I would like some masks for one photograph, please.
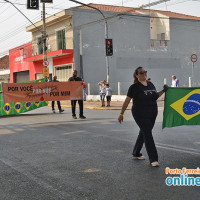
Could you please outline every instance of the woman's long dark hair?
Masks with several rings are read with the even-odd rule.
[[[138,82],[138,78],[135,76],[138,75],[138,70],[144,68],[140,66],[141,67],[136,68],[136,69],[133,75],[134,81],[132,82],[137,83]]]

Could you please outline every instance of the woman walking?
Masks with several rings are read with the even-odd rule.
[[[141,154],[141,150],[144,142],[146,147],[149,158],[151,166],[155,167],[159,166],[158,160],[158,156],[157,151],[152,134],[152,129],[153,129],[158,112],[157,104],[156,100],[164,93],[164,90],[157,92],[155,87],[152,83],[147,81],[147,71],[144,70],[143,67],[139,67],[135,70],[134,75],[134,83],[130,86],[128,91],[127,96],[123,104],[120,115],[119,114],[118,121],[121,123],[123,120],[123,116],[126,109],[132,99],[133,99],[132,114],[136,122],[140,129],[138,137],[132,153],[134,158],[142,160],[146,158]]]

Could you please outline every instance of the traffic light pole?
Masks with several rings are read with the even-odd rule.
[[[107,20],[105,16],[102,11],[97,8],[83,3],[75,0],[70,0],[68,1],[72,1],[72,2],[80,4],[84,6],[89,7],[96,10],[103,16],[105,25],[105,40],[108,39],[108,25]],[[109,62],[108,57],[105,52],[106,65],[107,71],[107,83],[109,83]]]

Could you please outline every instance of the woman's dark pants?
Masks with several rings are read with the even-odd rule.
[[[153,109],[149,111],[150,110],[143,111],[140,109],[138,109],[132,108],[132,114],[136,122],[140,129],[138,137],[136,141],[136,143],[133,150],[133,155],[136,156],[140,156],[141,154],[140,152],[144,142],[146,147],[146,148],[148,156],[149,156],[150,163],[156,161],[158,161],[158,156],[157,151],[152,134],[152,130],[154,126],[157,115],[157,107]]]

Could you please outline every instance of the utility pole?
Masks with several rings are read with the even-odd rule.
[[[47,60],[46,49],[46,27],[45,12],[45,3],[43,3],[43,16],[42,14],[43,18],[43,36],[42,34],[43,42],[43,61],[46,61]]]
[[[70,0],[68,1],[73,1],[71,2],[77,3],[84,6],[89,7],[95,10],[96,10],[103,16],[105,25],[105,40],[108,39],[108,27],[107,20],[105,16],[102,11],[97,8],[90,5],[88,5],[84,3],[74,0]],[[107,71],[107,83],[109,83],[109,62],[108,57],[105,52],[106,65]]]
[[[47,82],[47,78],[48,76],[51,80],[52,78],[53,77],[49,77],[49,71],[47,58],[47,54],[46,49],[47,51],[46,42],[46,24],[45,13],[46,15],[45,8],[45,3],[41,3],[43,4],[43,9],[42,13],[44,14],[42,14],[43,20],[43,32],[42,36],[43,42],[43,75],[45,78]]]

